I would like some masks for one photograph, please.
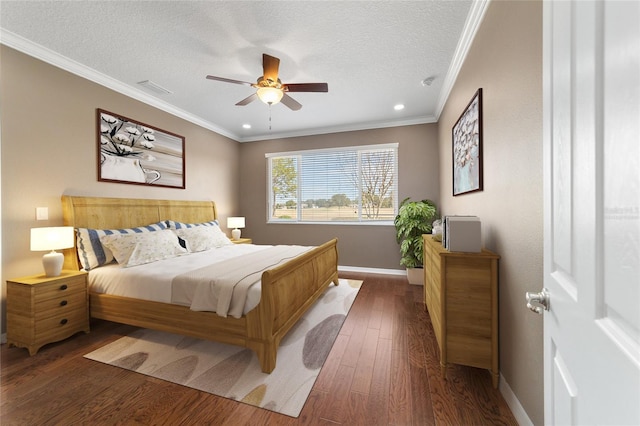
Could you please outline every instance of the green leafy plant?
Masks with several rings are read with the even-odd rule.
[[[431,200],[411,201],[408,197],[401,202],[394,224],[396,229],[396,240],[400,244],[401,258],[400,264],[408,268],[414,268],[423,266],[423,243],[422,234],[429,234],[432,230],[432,224],[436,217],[437,213],[436,205]]]

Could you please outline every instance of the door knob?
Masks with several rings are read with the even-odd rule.
[[[527,292],[526,295],[527,307],[532,311],[538,314],[542,313],[543,309],[549,311],[549,294],[547,289],[543,288],[541,292],[537,293],[533,293]],[[541,305],[539,306],[534,306],[534,304]]]

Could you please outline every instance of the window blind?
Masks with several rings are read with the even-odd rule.
[[[397,144],[385,144],[352,147],[267,154],[268,168],[268,197],[269,201],[268,220],[278,222],[391,223],[397,213]]]

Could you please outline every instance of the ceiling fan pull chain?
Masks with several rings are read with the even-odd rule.
[[[267,104],[269,105],[269,130],[271,130],[272,115],[271,114],[271,104]]]

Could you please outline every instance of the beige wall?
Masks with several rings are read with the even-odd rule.
[[[0,46],[1,97],[2,221],[2,295],[5,279],[42,272],[41,258],[43,253],[29,251],[30,228],[62,225],[60,195],[67,194],[112,197],[187,199],[210,199],[216,201],[220,217],[237,214],[239,143],[120,94],[6,47]],[[185,147],[186,161],[186,189],[164,188],[101,182],[97,182],[96,108],[101,108],[186,137]],[[35,221],[35,207],[49,207],[49,221]]]
[[[542,147],[542,3],[537,1],[491,2],[439,121],[441,203],[444,214],[471,214],[481,217],[485,245],[500,254],[500,367],[502,374],[535,425],[543,423],[543,385],[542,318],[525,309],[524,292],[540,289],[543,280]],[[451,154],[451,129],[478,87],[483,89],[484,163],[484,191],[452,197]]]
[[[395,230],[394,226],[370,225],[337,225],[267,224],[267,164],[265,153],[296,151],[310,149],[389,143],[398,143],[399,177],[399,202],[406,197],[417,199],[428,198],[437,202],[439,195],[438,174],[437,127],[434,123],[410,126],[273,140],[241,144],[241,161],[242,173],[240,179],[240,213],[246,217],[247,227],[242,234],[253,239],[256,244],[319,244],[334,236],[339,239],[338,247],[341,266],[404,270],[400,265],[399,247],[395,240]]]

